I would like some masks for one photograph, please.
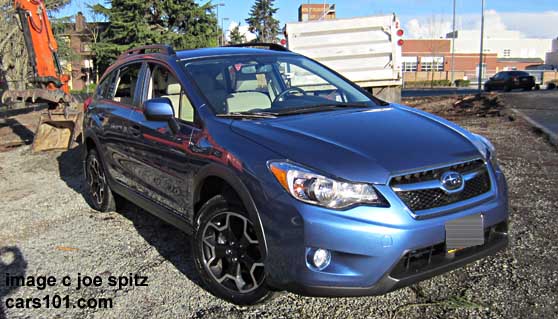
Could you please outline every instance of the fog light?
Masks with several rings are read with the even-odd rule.
[[[324,269],[330,264],[331,260],[331,254],[328,250],[324,249],[316,249],[313,253],[312,258],[312,262],[314,267],[315,266],[318,270],[322,270]]]

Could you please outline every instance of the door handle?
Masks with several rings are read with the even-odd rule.
[[[129,130],[131,135],[135,137],[137,137],[141,136],[141,129],[139,125],[132,125]]]

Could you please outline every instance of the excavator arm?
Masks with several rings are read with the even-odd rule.
[[[55,149],[65,149],[74,144],[81,127],[80,123],[82,115],[78,108],[78,103],[69,93],[69,88],[68,84],[70,77],[62,72],[57,53],[58,48],[47,13],[45,5],[43,0],[14,0],[13,4],[20,21],[29,58],[33,71],[33,78],[29,79],[33,85],[33,89],[5,91],[2,97],[2,102],[17,102],[48,103],[49,110],[41,114],[38,127],[35,135],[32,148],[34,152]]]
[[[62,72],[57,54],[58,46],[53,34],[51,25],[43,2],[39,0],[15,0],[14,5],[21,22],[26,46],[34,73],[34,80],[38,85],[51,90],[61,89],[68,94],[68,79],[62,79]]]

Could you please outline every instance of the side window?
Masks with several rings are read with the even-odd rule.
[[[173,106],[175,117],[188,122],[194,122],[194,109],[189,99],[185,93],[181,85],[174,75],[166,68],[160,65],[154,64],[150,66],[152,76],[150,82],[148,94],[148,99],[162,97],[169,98]]]
[[[114,82],[115,89],[114,93],[113,100],[124,104],[132,105],[134,100],[134,95],[139,75],[141,68],[142,63],[135,63],[122,67],[119,71]]]
[[[109,89],[113,87],[112,83],[116,72],[113,71],[103,79],[99,85],[97,86],[95,95],[95,99],[111,99],[112,97],[112,91]]]

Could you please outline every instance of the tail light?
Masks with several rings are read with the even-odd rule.
[[[399,39],[397,42],[398,45],[401,46],[404,44],[404,40],[403,39]]]
[[[87,110],[89,106],[93,100],[92,97],[88,97],[84,102],[83,107],[84,112],[87,111]]]
[[[404,35],[404,30],[400,29],[398,30],[397,31],[397,36],[401,37],[402,36]]]

